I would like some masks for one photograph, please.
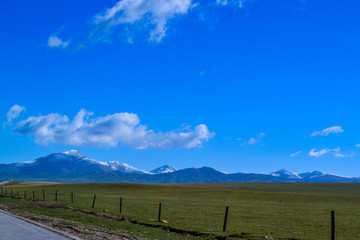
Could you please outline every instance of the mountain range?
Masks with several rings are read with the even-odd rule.
[[[33,161],[5,164],[0,164],[0,180],[6,180],[11,178],[18,181],[44,181],[70,183],[71,182],[117,182],[140,183],[187,183],[232,182],[360,182],[360,178],[352,178],[323,173],[319,171],[300,173],[292,173],[284,169],[275,172],[267,173],[235,173],[229,174],[215,170],[209,167],[193,168],[188,168],[179,170],[169,165],[164,165],[149,172],[135,168],[127,164],[117,161],[102,162],[88,158],[76,150],[72,150],[62,153],[54,153],[44,157],[41,157]]]

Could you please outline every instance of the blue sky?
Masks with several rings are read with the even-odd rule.
[[[1,102],[0,163],[32,160],[50,153],[76,149],[91,158],[103,161],[118,160],[148,171],[166,163],[181,168],[196,166],[208,166],[227,172],[268,172],[284,168],[296,172],[319,170],[347,176],[359,176],[360,136],[358,97],[360,69],[359,58],[360,52],[359,1],[349,1],[277,0],[219,1],[170,0],[75,1],[1,1],[0,6],[0,98]]]

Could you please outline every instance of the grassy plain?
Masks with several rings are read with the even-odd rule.
[[[35,183],[20,183],[2,186],[4,194],[7,188],[8,196],[12,188],[12,194],[23,197],[26,190],[27,197],[32,197],[32,191],[35,191],[35,199],[43,199],[43,189],[45,193],[45,201],[55,202],[55,191],[58,191],[58,199],[56,203],[99,212],[104,212],[140,222],[155,225],[164,225],[176,229],[209,234],[206,239],[224,236],[233,236],[228,239],[237,239],[241,237],[248,239],[263,239],[267,236],[276,239],[307,239],[315,240],[330,239],[330,211],[335,209],[336,221],[336,238],[345,240],[360,239],[360,184],[346,183],[225,183],[203,184],[166,184],[165,185],[105,183],[67,184]],[[38,210],[45,214],[71,215],[76,214],[48,209]],[[226,233],[222,232],[225,209],[229,205],[229,213]],[[168,223],[157,223],[159,203],[162,203],[162,214],[161,219],[165,219]],[[123,198],[122,213],[119,213],[120,196]],[[91,208],[94,195],[96,193],[96,200],[94,209]],[[150,235],[150,237],[166,239],[162,235]],[[124,226],[126,228],[139,228],[144,226],[134,224],[134,227]],[[74,204],[71,204],[71,192],[74,192]],[[184,239],[192,235],[185,234]],[[175,235],[167,239],[176,239]]]

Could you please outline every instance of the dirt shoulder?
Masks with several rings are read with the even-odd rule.
[[[65,232],[76,237],[80,239],[89,240],[101,240],[105,239],[114,240],[146,240],[145,238],[141,238],[134,235],[128,232],[116,229],[109,228],[105,227],[101,227],[88,224],[83,224],[79,222],[62,218],[58,216],[51,216],[45,215],[35,214],[28,210],[35,209],[56,209],[60,208],[71,210],[67,207],[63,207],[39,201],[40,202],[22,203],[4,203],[0,204],[0,209],[1,209],[14,215],[22,217],[42,224],[49,227],[60,231]],[[107,217],[106,216],[97,216],[103,219]],[[89,214],[91,213],[89,210]]]

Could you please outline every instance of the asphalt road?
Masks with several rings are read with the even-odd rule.
[[[17,218],[6,214],[0,211],[0,239],[3,240],[69,240],[71,239],[59,234],[26,221]]]
[[[0,182],[0,185],[4,185],[10,182],[8,181],[3,181],[5,182]]]

